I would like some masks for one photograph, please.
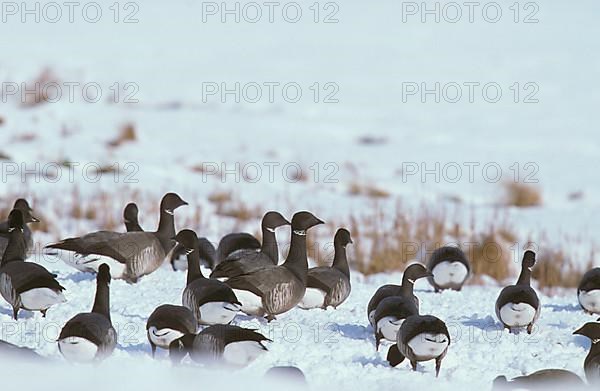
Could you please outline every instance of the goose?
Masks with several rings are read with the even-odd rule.
[[[0,293],[13,309],[13,318],[17,321],[19,310],[40,311],[44,318],[48,309],[54,305],[67,302],[63,293],[64,289],[56,279],[56,275],[51,273],[41,265],[31,262],[25,262],[27,249],[24,234],[24,218],[21,210],[13,209],[9,215],[8,229],[9,233],[9,242],[0,264]]]
[[[120,233],[109,231],[100,231],[88,234],[81,237],[71,238],[46,246],[46,249],[59,249],[57,255],[68,264],[82,271],[95,272],[102,263],[107,263],[111,268],[114,278],[123,279],[129,283],[136,283],[140,277],[151,273],[160,267],[164,260],[168,258],[173,247],[171,239],[175,235],[174,222],[174,210],[179,207],[188,204],[175,193],[168,193],[163,198],[160,205],[160,219],[158,228],[156,232],[134,232]]]
[[[589,322],[573,333],[575,335],[581,335],[591,339],[591,346],[588,354],[586,357],[584,364],[584,369],[587,380],[590,385],[600,385],[600,322],[600,318],[597,322]]]
[[[496,314],[498,318],[509,331],[511,334],[515,328],[526,327],[528,334],[532,333],[534,324],[540,315],[541,305],[538,297],[534,289],[530,285],[531,273],[536,260],[536,255],[532,250],[527,250],[524,254],[522,262],[522,269],[516,285],[511,285],[502,289],[496,302]]]
[[[274,320],[275,316],[288,311],[296,306],[303,299],[306,288],[308,266],[306,240],[307,230],[314,226],[325,223],[309,212],[303,211],[295,214],[292,219],[291,225],[292,229],[290,249],[286,260],[282,265],[260,270],[228,279],[225,283],[231,287],[242,304],[242,311],[248,315],[261,316],[265,315],[268,321]]]
[[[216,266],[210,277],[213,278],[230,278],[254,272],[258,270],[277,266],[279,259],[279,254],[275,231],[279,227],[291,224],[280,213],[272,211],[265,213],[261,224],[263,241],[259,251],[252,249],[239,249],[231,252],[231,248],[240,247],[239,243],[236,247],[236,242],[242,241],[241,236],[233,236],[242,234],[231,234],[222,240],[223,244],[219,244],[218,254],[229,253],[225,259]]]
[[[267,370],[264,376],[267,379],[271,379],[277,381],[295,384],[296,385],[303,386],[307,385],[307,381],[305,375],[301,369],[295,366],[274,366]]]
[[[583,276],[578,288],[578,301],[586,313],[591,314],[600,314],[600,267],[596,267],[586,272]]]
[[[376,350],[379,350],[380,341],[384,338],[389,341],[396,342],[398,332],[402,324],[407,317],[418,314],[418,309],[413,299],[402,296],[391,296],[383,299],[378,305],[374,314],[374,328],[375,334]]]
[[[199,256],[200,264],[212,270],[214,269],[217,262],[215,246],[205,237],[198,237]],[[173,252],[170,263],[173,270],[176,271],[186,271],[188,266],[186,249],[178,243]]]
[[[302,300],[298,305],[302,309],[320,308],[325,309],[330,306],[336,308],[346,300],[351,291],[350,274],[346,252],[346,246],[352,242],[350,232],[343,228],[339,228],[334,237],[334,259],[331,267],[316,267],[308,270],[307,278],[306,291]]]
[[[394,296],[402,296],[413,299],[418,310],[419,306],[419,300],[414,294],[414,284],[417,279],[431,276],[431,273],[421,264],[415,263],[408,266],[405,270],[402,277],[402,285],[397,285],[389,284],[379,287],[370,300],[367,307],[367,313],[369,321],[372,326],[375,326],[374,317],[376,309],[380,301],[387,297]]]
[[[68,361],[82,363],[97,361],[101,361],[111,355],[115,348],[117,339],[117,335],[111,321],[110,312],[110,299],[109,286],[111,278],[110,269],[107,264],[101,264],[96,277],[97,284],[95,298],[92,311],[88,313],[80,313],[69,320],[61,330],[58,340],[59,351]]]
[[[417,371],[417,362],[435,360],[436,364],[436,377],[439,376],[442,361],[446,354],[451,341],[448,330],[444,322],[435,316],[427,315],[423,316],[419,315],[414,315],[409,317],[403,322],[397,335],[397,343],[389,349],[387,358],[389,363],[394,367],[400,364],[406,357],[410,361],[413,371]]]
[[[144,232],[139,223],[138,216],[139,211],[138,210],[138,206],[133,202],[127,204],[125,208],[123,213],[124,223],[126,227],[126,232]]]
[[[21,198],[16,200],[14,204],[13,209],[21,210],[23,214],[25,224],[23,227],[23,233],[26,244],[27,251],[31,250],[33,244],[32,233],[27,224],[32,223],[39,222],[39,219],[32,215],[33,211],[26,200]],[[0,257],[2,256],[8,244],[10,234],[9,233],[9,223],[8,220],[0,222]]]
[[[185,229],[179,232],[175,238],[175,241],[183,246],[187,250],[188,266],[187,284],[183,292],[182,298],[182,302],[184,306],[191,310],[200,325],[229,324],[240,310],[241,305],[232,289],[221,281],[205,278],[200,270],[198,243],[197,236],[193,231]]]
[[[428,261],[427,268],[432,274],[427,279],[434,288],[435,292],[439,292],[446,289],[460,291],[468,278],[471,270],[470,264],[462,250],[460,248],[451,246],[445,246],[434,251]]]
[[[222,325],[220,324],[207,327],[198,334],[187,334],[180,338],[172,342],[169,348],[169,354],[171,359],[174,364],[179,364],[188,353],[193,361],[206,364],[223,364],[235,367],[242,367],[246,366],[268,350],[263,342],[272,340],[253,330],[231,325]]]
[[[582,379],[574,373],[563,369],[544,369],[532,373],[528,375],[515,377],[509,382],[505,376],[499,376],[494,379],[492,390],[500,390],[535,389],[557,389],[566,387],[571,390],[574,388],[578,389],[585,385]]]
[[[169,349],[170,343],[186,334],[195,334],[197,330],[197,320],[193,313],[188,308],[181,306],[165,304],[158,307],[154,310],[148,319],[146,325],[147,335],[152,351],[152,356],[154,358],[157,346],[164,349]]]

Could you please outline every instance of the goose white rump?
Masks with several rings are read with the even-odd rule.
[[[155,345],[165,349],[167,349],[172,341],[182,337],[184,335],[182,332],[168,328],[158,329],[153,326],[148,329],[148,337]]]
[[[98,351],[98,346],[86,339],[81,337],[68,337],[58,341],[59,350],[64,357],[69,361],[79,363],[86,363],[94,360]]]
[[[199,307],[201,319],[198,319],[200,323],[209,325],[220,324],[229,324],[234,318],[241,308],[239,305],[227,302],[210,302],[204,304]]]
[[[595,313],[600,313],[600,289],[596,289],[598,290],[593,290],[585,292],[586,291],[581,291],[578,296],[579,302],[584,309],[590,312]]]
[[[239,342],[231,343],[225,346],[223,354],[223,358],[227,364],[238,366],[245,366],[252,362],[260,355],[266,352],[265,348],[259,343],[255,341],[243,341]]]
[[[513,327],[523,327],[527,326],[533,322],[535,318],[536,314],[536,309],[532,306],[526,303],[507,303],[500,309],[499,314],[500,318],[504,324]]]
[[[466,267],[463,263],[459,262],[451,262],[445,261],[438,264],[432,269],[433,279],[436,284],[442,287],[452,285],[460,285],[464,282],[468,275],[468,271]]]
[[[408,341],[408,345],[417,358],[422,359],[429,359],[439,357],[449,345],[448,337],[444,334],[422,333]]]
[[[46,255],[54,256],[59,258],[68,265],[80,271],[85,272],[96,273],[101,264],[106,263],[110,268],[112,278],[119,279],[123,278],[123,276],[126,270],[126,265],[117,261],[110,257],[102,255],[92,254],[83,255],[70,251],[50,248],[44,250]]]
[[[35,288],[21,293],[20,296],[22,307],[28,310],[45,310],[57,304],[66,302],[66,299],[62,292],[59,292],[49,288]]]
[[[309,287],[307,287],[303,298],[298,305],[301,308],[306,309],[319,308],[323,307],[325,300],[326,293],[320,289]]]
[[[234,292],[240,303],[242,304],[241,311],[249,315],[258,316],[264,315],[264,310],[262,301],[261,297],[251,292],[244,290],[233,289]]]
[[[376,325],[377,331],[381,333],[385,339],[392,342],[396,342],[397,335],[400,328],[404,320],[405,319],[399,319],[395,317],[391,316],[386,316],[379,320]]]

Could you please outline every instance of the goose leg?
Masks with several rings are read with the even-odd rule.
[[[411,366],[413,370],[413,371],[417,371],[417,361],[415,361],[411,360]]]
[[[270,323],[271,321],[276,320],[276,319],[275,315],[269,314],[268,313],[266,317],[265,317],[267,321],[268,322]]]
[[[14,320],[18,320],[18,316],[19,308],[17,307],[13,307],[13,318]]]
[[[43,318],[47,317],[46,316],[46,313],[48,309],[43,309],[45,310],[40,310],[41,313]]]
[[[150,342],[152,353],[152,358],[155,358],[156,349],[156,345],[154,343]]]
[[[383,336],[382,333],[378,332],[377,332],[375,336],[376,347],[376,351],[378,351],[380,343],[381,340]]]
[[[439,357],[435,359],[436,365],[436,377],[439,377],[439,373],[441,368],[441,364],[442,360],[441,357]]]
[[[533,330],[533,323],[532,323],[528,325],[527,328],[527,332],[528,334],[532,334]]]

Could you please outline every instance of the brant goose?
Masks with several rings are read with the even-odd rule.
[[[164,260],[169,257],[174,245],[171,239],[175,235],[174,220],[174,210],[179,207],[188,204],[175,193],[168,193],[163,198],[160,205],[160,219],[158,228],[156,232],[134,232],[120,233],[109,231],[100,231],[88,234],[81,237],[71,238],[46,246],[46,248],[62,250],[58,252],[58,256],[68,264],[82,271],[95,272],[101,264],[106,263],[111,267],[114,278],[123,279],[130,283],[135,283],[141,277],[151,273],[161,266]]]
[[[52,306],[66,301],[62,292],[66,289],[60,285],[56,279],[56,275],[51,273],[42,266],[31,262],[25,262],[27,249],[24,234],[24,220],[22,211],[14,208],[9,215],[9,242],[0,264],[0,293],[12,307],[14,320],[18,320],[18,311],[22,309],[33,311],[40,311],[45,318],[47,309]]]
[[[183,291],[182,300],[183,305],[192,311],[198,323],[202,325],[227,324],[233,320],[236,314],[240,311],[241,305],[236,296],[231,288],[221,281],[205,278],[200,270],[198,239],[194,232],[186,229],[179,232],[175,238],[176,241],[184,247],[187,253],[188,264],[187,285]]]
[[[275,229],[282,226],[291,224],[279,213],[272,211],[265,213],[261,224],[263,241],[259,251],[252,249],[244,249],[238,243],[243,240],[239,236],[236,240],[235,236],[241,234],[231,234],[225,237],[230,244],[219,244],[218,254],[229,253],[225,259],[216,266],[210,277],[213,278],[232,278],[237,276],[254,272],[261,269],[277,266],[279,259],[279,253],[275,233]],[[234,251],[229,251],[235,247],[239,248]],[[237,242],[238,246],[234,246]]]
[[[515,377],[509,382],[505,376],[499,376],[494,379],[492,390],[506,390],[529,389],[540,389],[545,388],[556,389],[566,387],[570,389],[583,387],[585,385],[582,379],[574,373],[563,369],[543,369],[524,376]]]
[[[377,289],[375,293],[368,303],[367,312],[369,321],[372,326],[375,327],[374,317],[376,309],[381,300],[387,297],[394,296],[401,296],[413,299],[418,310],[419,306],[419,300],[414,294],[414,284],[417,279],[431,276],[431,274],[422,264],[416,263],[407,267],[404,272],[402,278],[402,285],[387,284]]]
[[[590,350],[584,362],[584,368],[587,380],[590,385],[600,385],[600,323],[597,322],[588,322],[572,334],[585,336],[591,340],[591,345]],[[600,319],[597,320],[600,322]]]
[[[138,219],[138,206],[134,203],[130,203],[126,205],[123,213],[124,223],[126,227],[126,232],[144,232],[140,225]]]
[[[267,320],[272,321],[276,315],[289,311],[303,299],[306,288],[308,266],[306,240],[307,229],[324,222],[309,212],[303,211],[295,214],[292,219],[291,242],[290,249],[286,260],[282,265],[260,270],[232,278],[225,282],[231,287],[242,304],[242,311],[250,315],[261,316],[266,314]]]
[[[438,377],[442,361],[446,354],[450,343],[450,336],[447,328],[444,322],[438,318],[430,315],[422,316],[418,315],[414,315],[407,318],[401,326],[397,336],[397,343],[390,348],[388,352],[387,359],[390,364],[395,367],[407,358],[410,362],[413,370],[417,371],[417,362],[435,360],[436,364],[436,377]]]
[[[13,208],[22,211],[24,219],[23,234],[26,244],[27,252],[31,249],[33,245],[32,233],[27,224],[41,221],[32,215],[33,210],[25,199],[17,199],[14,204]],[[0,257],[2,256],[8,244],[10,234],[9,229],[9,221],[7,220],[0,223]]]
[[[186,334],[195,334],[197,330],[197,320],[191,311],[187,307],[166,304],[158,307],[154,310],[148,319],[146,326],[148,340],[151,346],[152,352],[154,358],[157,346],[168,350],[170,343]]]
[[[460,291],[468,277],[471,269],[470,264],[462,250],[459,248],[451,246],[446,246],[440,248],[433,252],[427,264],[427,268],[433,274],[427,278],[430,283],[434,288],[436,293],[446,289]]]
[[[216,251],[214,246],[205,236],[198,239],[199,254],[200,264],[212,270],[214,269],[217,263],[216,258]],[[181,244],[177,244],[173,252],[170,262],[174,271],[186,271],[188,266],[187,259],[187,253],[185,249]]]
[[[534,324],[540,315],[541,305],[538,297],[534,289],[530,285],[531,273],[536,260],[536,255],[532,250],[527,250],[524,254],[522,262],[522,269],[516,285],[511,285],[503,288],[496,302],[495,308],[497,317],[512,334],[514,328],[527,327],[528,334],[532,333]]]
[[[374,326],[376,345],[376,349],[378,350],[382,337],[391,342],[396,342],[397,338],[397,334],[403,322],[407,317],[418,314],[418,310],[414,300],[410,297],[398,296],[391,296],[383,299],[378,305],[374,314]]]
[[[58,339],[58,346],[61,353],[68,361],[77,362],[85,362],[100,361],[111,355],[116,345],[117,335],[110,318],[110,309],[109,286],[111,278],[109,266],[103,263],[99,268],[96,278],[97,284],[94,304],[91,312],[78,314],[69,320],[62,329]]]
[[[583,277],[578,288],[578,301],[586,313],[593,314],[600,314],[600,267],[596,267],[586,272]]]
[[[336,233],[334,239],[334,259],[331,267],[317,267],[309,269],[307,276],[306,292],[302,300],[298,305],[302,309],[321,308],[325,309],[330,306],[335,308],[345,301],[349,295],[351,290],[350,279],[350,272],[346,252],[346,246],[352,242],[350,232],[344,228],[340,228]]]
[[[180,338],[172,342],[169,348],[169,353],[172,363],[179,364],[188,353],[192,360],[196,362],[207,364],[219,363],[237,367],[241,367],[246,366],[267,350],[263,343],[265,341],[272,341],[263,335],[253,330],[231,325],[214,325],[206,328],[198,334],[187,334]]]

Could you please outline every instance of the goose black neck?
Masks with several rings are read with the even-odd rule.
[[[272,260],[274,265],[277,265],[279,261],[279,257],[278,246],[274,230],[268,228],[264,226],[262,228],[262,241],[261,252],[266,255]]]
[[[134,221],[130,222],[125,222],[126,230],[128,232],[142,232],[143,230],[139,224],[138,221]]]
[[[306,233],[302,234],[296,233],[292,227],[291,242],[290,249],[286,260],[283,265],[305,284],[307,278],[308,266],[306,242]]]
[[[333,267],[341,271],[345,275],[349,277],[349,268],[347,259],[346,248],[345,246],[339,243],[334,243],[334,247],[335,253],[333,263]]]
[[[595,357],[600,356],[600,342],[596,342],[598,343],[592,343],[590,349],[589,354],[588,352],[588,357]]]
[[[187,254],[188,269],[187,280],[188,286],[192,282],[198,279],[205,278],[202,273],[200,267],[200,263],[199,250],[198,245],[195,245],[193,251]]]
[[[161,206],[160,216],[158,228],[156,233],[158,238],[162,245],[165,250],[165,253],[169,252],[174,245],[173,241],[170,239],[175,236],[174,217],[172,214],[166,212]]]
[[[17,261],[25,261],[26,257],[27,249],[25,238],[23,232],[18,228],[14,228],[9,233],[9,238],[7,246],[0,263],[0,266],[3,266],[7,263]]]
[[[401,288],[402,296],[405,297],[409,298],[413,296],[414,294],[414,282],[410,281],[410,277],[406,271],[403,275],[402,280],[402,284]]]
[[[109,284],[106,282],[98,281],[97,286],[94,304],[92,310],[93,313],[101,314],[105,316],[110,320],[110,301]]]
[[[525,285],[530,286],[531,276],[531,270],[527,267],[524,265],[522,265],[521,273],[520,274],[517,282],[516,285]]]

